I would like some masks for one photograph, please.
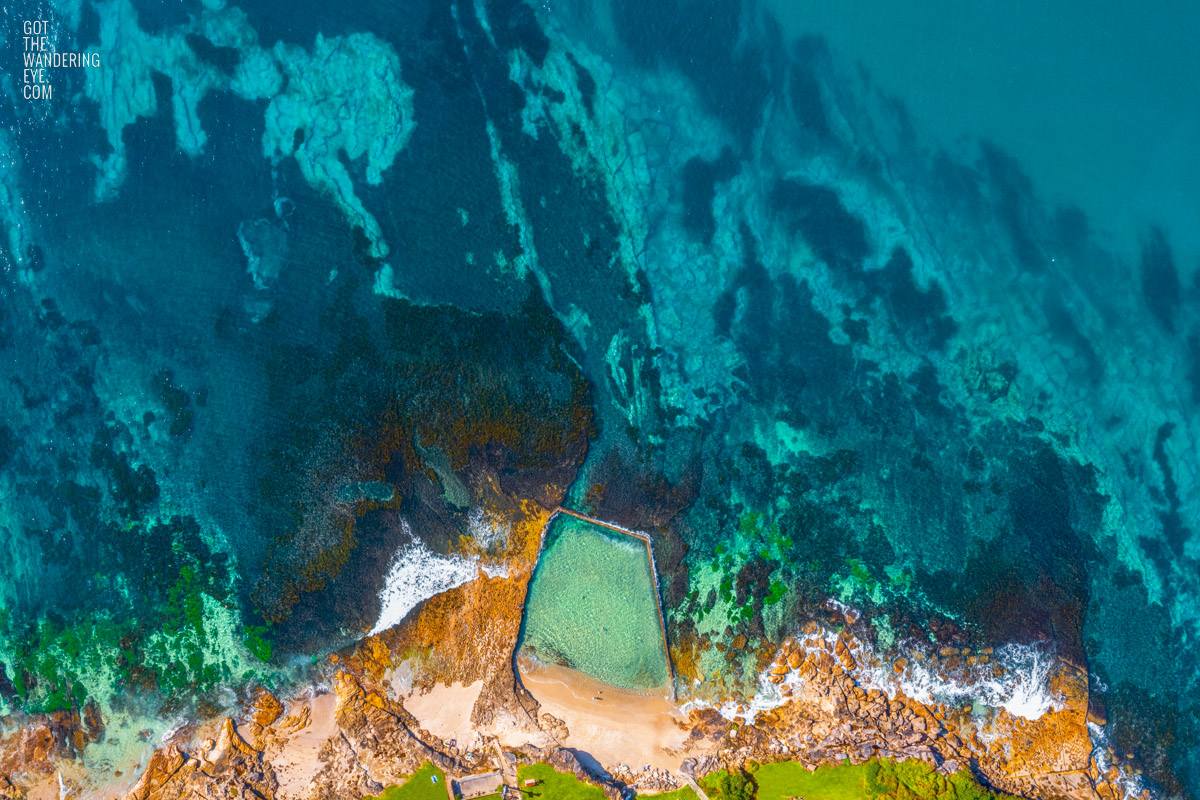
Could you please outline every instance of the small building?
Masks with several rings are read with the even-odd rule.
[[[524,780],[523,785],[525,788],[529,788],[534,787],[538,785],[538,780],[535,778],[528,778]]]
[[[462,777],[456,781],[457,790],[456,794],[464,800],[473,800],[477,798],[496,793],[499,789],[503,781],[502,774],[499,770],[486,773]]]

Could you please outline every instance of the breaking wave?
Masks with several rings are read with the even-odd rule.
[[[1013,716],[1034,720],[1059,707],[1061,702],[1050,690],[1049,677],[1056,662],[1054,654],[1041,645],[1011,643],[995,650],[988,661],[957,670],[949,677],[929,667],[922,652],[914,647],[902,670],[898,673],[889,659],[881,658],[869,645],[855,641],[849,649],[857,664],[850,674],[861,688],[878,690],[893,698],[899,693],[924,704],[942,703],[951,706],[979,705],[1004,710]],[[791,671],[780,684],[772,683],[767,670],[759,675],[755,695],[747,701],[730,700],[716,706],[697,700],[689,701],[683,708],[713,707],[728,720],[751,723],[758,713],[780,707],[788,701],[784,688],[797,689],[802,682],[799,673]],[[798,650],[812,654],[819,650],[832,653],[839,634],[829,629],[819,633],[796,636]]]
[[[1098,771],[1102,774],[1109,773],[1111,769],[1115,768],[1117,773],[1116,780],[1112,781],[1121,792],[1120,800],[1132,800],[1141,796],[1147,787],[1139,774],[1133,772],[1127,765],[1115,763],[1111,756],[1110,736],[1104,728],[1089,721],[1087,725],[1093,745],[1093,758]]]
[[[378,621],[369,633],[375,635],[400,623],[410,611],[420,603],[445,591],[462,585],[476,578],[478,574],[478,564],[473,560],[454,555],[446,556],[435,554],[420,539],[413,537],[410,542],[398,549],[386,576],[384,586],[380,593],[381,609]]]
[[[927,705],[937,702],[953,706],[971,704],[1003,709],[1014,716],[1035,720],[1055,708],[1058,702],[1049,689],[1049,674],[1055,662],[1053,655],[1036,645],[1009,644],[995,651],[992,659],[1003,668],[1001,675],[995,676],[989,664],[967,669],[960,677],[948,677],[932,670],[924,663],[912,659],[899,675],[885,665],[874,665],[858,670],[859,685],[866,689],[877,689],[893,697],[898,689],[909,697]]]
[[[482,549],[491,550],[502,548],[507,541],[508,531],[502,520],[485,513],[481,507],[473,507],[469,513],[467,521],[469,534]]]

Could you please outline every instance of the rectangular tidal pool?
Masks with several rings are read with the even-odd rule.
[[[519,648],[520,655],[574,669],[606,684],[623,689],[648,690],[668,686],[670,676],[647,545],[639,539],[561,513],[553,519],[546,534],[546,542],[529,588]]]

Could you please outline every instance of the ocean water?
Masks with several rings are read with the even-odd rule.
[[[7,727],[45,710],[98,710],[116,753],[148,714],[167,727],[200,703],[225,704],[251,683],[289,686],[326,653],[403,619],[428,595],[476,575],[474,558],[503,552],[506,530],[482,513],[488,491],[565,506],[652,536],[670,642],[688,675],[675,687],[681,698],[722,706],[760,696],[759,655],[810,621],[830,624],[839,603],[853,606],[880,661],[944,645],[1009,652],[1015,677],[977,697],[933,674],[902,678],[932,697],[1042,711],[1045,664],[1066,659],[1090,673],[1096,738],[1159,797],[1200,795],[1200,556],[1196,446],[1200,416],[1200,229],[1195,8],[1176,1],[1148,11],[1125,2],[940,6],[936,3],[568,0],[551,4],[504,0],[292,5],[272,0],[58,0],[5,7],[0,49],[0,708]],[[46,19],[58,50],[97,53],[99,66],[50,71],[51,99],[24,98],[25,18]],[[542,603],[557,544],[612,551],[599,537],[551,537],[529,603]],[[595,625],[575,621],[560,656],[596,655]],[[592,673],[660,675],[635,649]],[[563,574],[599,577],[613,559],[574,555]],[[620,612],[621,626],[648,626],[654,615]]]
[[[566,515],[558,515],[546,533],[544,549],[528,591],[519,652],[545,663],[567,666],[613,686],[637,691],[667,687],[670,675],[655,597],[656,588],[643,541]]]
[[[1081,208],[1091,222],[1092,235],[1129,262],[1137,259],[1146,228],[1157,225],[1171,229],[1173,249],[1183,264],[1200,261],[1200,202],[1188,187],[1200,180],[1200,157],[1188,143],[1200,138],[1200,114],[1190,100],[1200,92],[1200,82],[1190,50],[1197,28],[1196,9],[1188,2],[1164,2],[1149,13],[1141,4],[1122,0],[956,5],[920,1],[900,3],[862,1],[842,6],[802,1],[770,3],[783,28],[792,36],[820,36],[829,43],[831,56],[846,71],[860,64],[882,91],[902,101],[915,128],[929,144],[963,154],[974,139],[987,138],[1018,159],[1045,203]]]

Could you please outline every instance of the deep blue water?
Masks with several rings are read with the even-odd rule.
[[[1037,643],[1090,670],[1096,715],[1164,797],[1200,793],[1196,412],[1200,399],[1200,232],[1194,54],[1200,14],[1183,4],[1146,19],[1118,3],[971,10],[689,0],[528,5],[518,1],[215,5],[115,1],[7,10],[0,128],[0,372],[0,710],[9,715],[95,703],[113,715],[137,695],[190,703],[222,684],[292,681],[310,656],[343,646],[374,625],[391,557],[415,534],[436,555],[459,549],[488,478],[516,496],[544,499],[546,485],[568,486],[576,508],[653,535],[673,642],[777,642],[834,596],[866,610],[884,650],[914,641],[994,646]],[[60,49],[98,50],[102,68],[53,73],[53,101],[21,98],[19,22],[26,13],[52,19]],[[754,661],[710,649],[703,667],[752,692]],[[345,486],[368,480],[395,487],[395,503],[347,502]],[[472,495],[464,508],[437,473],[448,466]]]

